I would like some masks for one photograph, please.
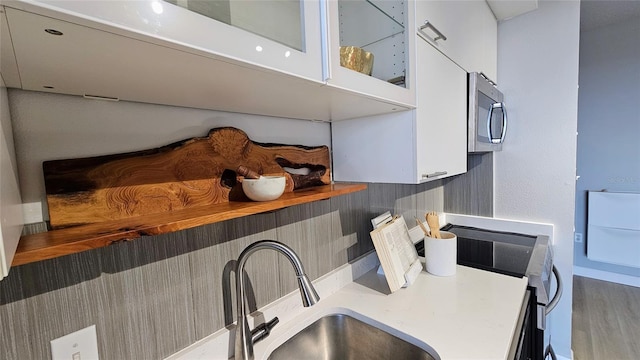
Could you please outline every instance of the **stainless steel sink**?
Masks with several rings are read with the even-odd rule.
[[[428,351],[395,336],[376,327],[344,314],[336,314],[322,317],[289,339],[273,351],[268,358],[273,360],[284,359],[288,360],[292,359],[319,360],[338,359],[343,360],[356,359],[360,360],[373,359],[378,359],[382,360],[395,359],[412,360],[410,359],[441,360],[435,351]]]

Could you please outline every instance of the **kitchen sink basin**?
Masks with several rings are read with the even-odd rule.
[[[360,360],[373,359],[387,360],[392,359],[441,360],[435,351],[428,351],[369,324],[344,314],[325,315],[293,336],[273,351],[268,358],[273,360],[284,359],[288,360],[292,359],[319,360],[338,359],[343,360],[356,359]]]

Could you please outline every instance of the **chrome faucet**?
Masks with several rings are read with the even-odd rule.
[[[254,243],[245,248],[238,258],[235,272],[236,280],[237,322],[235,334],[235,348],[234,359],[254,360],[253,344],[269,335],[270,330],[279,322],[277,317],[267,323],[261,325],[250,331],[247,319],[247,310],[245,304],[245,292],[244,267],[246,262],[250,255],[259,250],[264,249],[270,249],[275,250],[285,255],[295,269],[303,304],[306,307],[316,304],[320,299],[310,280],[305,273],[302,263],[296,253],[286,245],[276,241],[268,240],[262,240]]]

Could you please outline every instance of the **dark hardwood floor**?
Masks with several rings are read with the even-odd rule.
[[[605,359],[610,360],[633,360],[640,359],[640,288],[587,278],[574,275],[573,285],[572,346],[575,360]]]

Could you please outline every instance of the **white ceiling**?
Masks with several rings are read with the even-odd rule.
[[[498,21],[506,20],[521,14],[537,9],[538,5],[538,0],[486,0],[491,9]]]
[[[580,14],[581,31],[585,31],[592,30],[596,28],[631,19],[636,17],[640,22],[640,0],[581,0],[581,16]]]

